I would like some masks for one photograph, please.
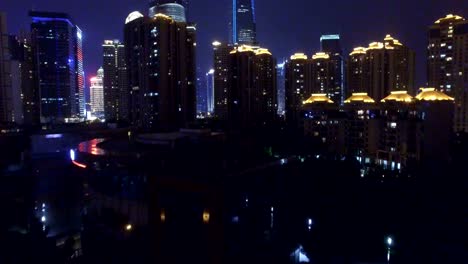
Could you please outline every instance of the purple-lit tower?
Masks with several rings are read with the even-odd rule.
[[[33,43],[36,48],[36,54],[39,79],[39,97],[41,123],[53,123],[76,122],[82,120],[85,116],[84,80],[82,38],[82,32],[73,22],[69,15],[64,13],[44,12],[31,11],[29,14],[32,19],[31,30]]]

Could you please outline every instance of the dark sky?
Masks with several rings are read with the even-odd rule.
[[[382,41],[386,33],[391,34],[403,43],[416,51],[417,59],[417,78],[416,83],[418,87],[425,84],[425,51],[427,27],[440,17],[452,12],[468,18],[468,0],[462,0],[320,0],[256,0],[258,38],[262,46],[269,48],[278,59],[288,56],[298,51],[310,54],[319,50],[319,36],[324,33],[338,33],[342,35],[343,45],[347,52],[356,46],[363,46],[372,41]],[[16,33],[21,29],[29,29],[29,18],[26,11],[33,9],[40,11],[57,11],[69,13],[84,32],[85,71],[88,77],[95,74],[102,61],[102,51],[101,44],[104,39],[123,38],[123,26],[125,18],[131,11],[138,10],[146,14],[148,0],[0,0],[0,11],[7,12],[8,26],[10,33]],[[206,72],[211,66],[212,55],[210,43],[214,40],[227,40],[230,0],[190,0],[189,20],[198,23],[198,65]]]

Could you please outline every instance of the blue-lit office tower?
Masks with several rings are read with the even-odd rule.
[[[57,123],[70,122],[84,117],[85,108],[84,91],[83,55],[82,50],[82,32],[73,22],[67,13],[42,12],[31,11],[32,22],[31,26],[32,42],[35,48],[39,78],[40,110],[41,123]]]
[[[235,44],[242,44],[253,45],[257,44],[256,24],[255,13],[255,0],[232,0],[232,17],[230,23],[230,43]]]
[[[278,108],[278,115],[283,116],[284,116],[285,112],[285,102],[286,98],[285,93],[285,76],[286,78],[285,71],[285,67],[286,61],[282,61],[284,62],[277,64],[276,70],[277,72],[277,88]]]
[[[177,22],[186,22],[186,10],[188,7],[188,0],[151,0],[149,4],[149,17],[154,17],[157,13],[161,13],[169,16]]]
[[[344,75],[343,77],[344,70],[343,49],[342,51],[340,35],[322,35],[320,39],[321,45],[321,51],[326,53],[330,56],[331,68],[331,78],[334,78],[331,82],[332,87],[328,87],[328,90],[334,94],[332,100],[336,103],[343,103],[344,97]]]
[[[212,69],[210,71],[206,73],[206,80],[207,100],[207,107],[208,113],[213,113],[214,111],[214,75],[215,71],[216,70]]]
[[[197,110],[197,114],[205,115],[208,111],[207,100],[207,89],[205,81],[205,77],[200,68],[198,66],[197,68],[196,90]]]

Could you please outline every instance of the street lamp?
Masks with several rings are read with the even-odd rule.
[[[388,236],[386,241],[387,247],[387,263],[390,263],[391,252],[391,248],[394,242],[392,238],[393,237]]]

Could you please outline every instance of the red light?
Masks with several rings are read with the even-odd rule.
[[[85,169],[88,167],[86,165],[75,161],[72,161],[73,164],[81,168]]]

